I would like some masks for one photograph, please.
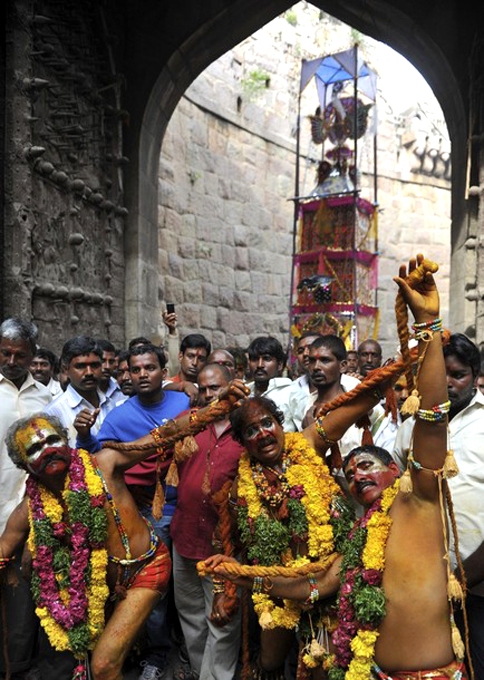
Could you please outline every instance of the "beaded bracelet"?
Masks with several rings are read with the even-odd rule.
[[[308,574],[308,578],[310,589],[309,595],[304,604],[307,605],[311,605],[318,601],[320,597],[319,591],[316,578],[313,574]]]
[[[442,331],[442,318],[436,318],[436,319],[426,322],[412,324],[412,328],[414,331],[414,336],[416,340],[421,340],[425,342],[428,342],[432,340],[434,332]]]
[[[450,409],[451,404],[449,400],[442,403],[434,406],[430,409],[418,409],[416,413],[416,417],[429,422],[440,422],[445,419],[446,416]]]
[[[252,588],[252,592],[255,594],[261,594],[263,591],[263,577],[259,576],[255,576],[253,582]]]
[[[411,326],[414,331],[421,330],[428,330],[437,331],[442,330],[442,318],[436,318],[425,322],[415,323]]]
[[[322,424],[323,420],[322,418],[319,418],[315,420],[315,427],[318,434],[325,442],[328,446],[335,445],[337,442],[337,440],[333,440],[329,438]]]

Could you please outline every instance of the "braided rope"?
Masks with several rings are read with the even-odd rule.
[[[338,556],[338,553],[334,553],[326,559],[308,563],[296,567],[292,567],[279,565],[268,566],[254,565],[245,565],[230,562],[222,563],[224,569],[232,576],[266,577],[267,576],[272,577],[276,576],[291,577],[304,576],[314,572],[327,570],[331,566]],[[197,563],[197,570],[200,576],[212,573],[212,569],[206,567],[205,563],[202,561]]]
[[[196,434],[206,428],[208,424],[216,420],[222,419],[233,407],[228,400],[214,400],[207,408],[197,411],[195,417],[190,418],[189,422],[184,426],[180,425],[179,420],[176,418],[163,425],[159,426],[150,432],[155,435],[157,441],[149,442],[145,444],[127,443],[112,441],[106,441],[102,443],[102,448],[110,448],[125,452],[140,451],[138,452],[151,451],[156,452],[158,449],[161,460],[165,460],[168,455],[169,449],[173,447],[176,442],[188,436]]]

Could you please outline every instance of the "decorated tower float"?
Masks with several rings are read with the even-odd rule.
[[[358,47],[349,50],[309,61],[303,60],[298,109],[296,178],[295,183],[293,257],[290,310],[291,335],[294,339],[307,330],[337,334],[344,340],[347,348],[355,347],[366,338],[378,336],[377,279],[378,258],[376,156],[376,75],[361,58]],[[308,124],[307,134],[310,151],[303,156],[301,152],[301,101],[303,94],[306,100],[313,97],[316,113],[304,117]],[[318,151],[316,188],[301,196],[301,168],[315,157]],[[310,83],[315,85],[315,92],[308,91]]]

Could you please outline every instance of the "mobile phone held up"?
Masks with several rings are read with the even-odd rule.
[[[171,314],[175,313],[175,305],[172,303],[168,303],[167,302],[166,307],[167,314]]]

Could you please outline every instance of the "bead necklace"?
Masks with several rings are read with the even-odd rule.
[[[257,488],[260,497],[270,508],[276,508],[280,506],[284,499],[288,497],[290,486],[286,477],[287,468],[291,463],[289,456],[283,451],[281,462],[281,472],[273,467],[265,466],[257,461],[251,462],[252,477]],[[270,483],[266,471],[277,480],[280,481],[278,485]]]

